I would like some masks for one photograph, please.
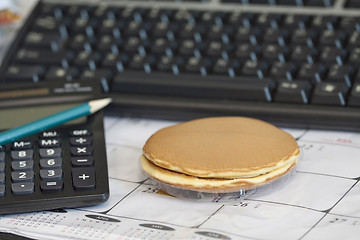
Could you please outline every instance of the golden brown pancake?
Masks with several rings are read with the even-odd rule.
[[[270,124],[260,120],[243,117],[216,117],[195,120],[182,123],[162,129],[151,136],[143,147],[144,156],[141,160],[144,170],[150,175],[160,180],[174,185],[183,186],[194,189],[231,189],[235,186],[251,186],[263,183],[284,174],[296,164],[299,154],[299,148],[294,138],[284,131]]]

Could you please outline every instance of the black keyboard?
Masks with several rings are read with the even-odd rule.
[[[64,101],[87,93],[89,81],[95,88],[101,88],[102,94],[114,98],[108,113],[118,115],[173,119],[186,119],[218,115],[240,115],[261,118],[281,126],[352,130],[360,130],[360,6],[358,1],[330,0],[262,0],[176,1],[102,1],[98,3],[83,1],[49,1],[40,1],[17,35],[0,69],[0,99],[11,105],[26,104],[27,100],[19,102],[19,98],[29,99],[40,104],[46,99]]]

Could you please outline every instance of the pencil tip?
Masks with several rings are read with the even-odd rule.
[[[112,100],[111,98],[106,98],[102,99],[89,101],[89,102],[90,108],[91,106],[90,112],[93,113],[103,108],[109,104]]]

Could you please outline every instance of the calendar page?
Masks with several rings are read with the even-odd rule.
[[[0,231],[13,233],[31,238],[48,239],[107,239],[111,240],[132,239],[267,239],[305,240],[310,239],[357,239],[360,234],[360,133],[293,129],[284,129],[295,137],[304,154],[290,181],[269,191],[254,193],[244,197],[206,199],[201,201],[176,198],[165,193],[152,183],[142,171],[139,162],[143,146],[148,137],[159,129],[177,123],[168,121],[106,117],[105,123],[110,183],[110,199],[105,203],[87,208],[37,212],[33,213],[0,216]]]

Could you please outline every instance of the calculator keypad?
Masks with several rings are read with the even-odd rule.
[[[96,184],[95,179],[95,173],[93,151],[94,153],[92,132],[88,129],[75,129],[64,133],[57,131],[46,131],[31,139],[27,139],[11,143],[8,147],[0,146],[0,196],[4,196],[7,194],[21,195],[34,194],[37,183],[41,192],[58,192],[64,190],[64,181],[70,181],[64,178],[64,171],[71,171],[71,175],[66,175],[70,178],[71,186],[75,190],[82,190],[95,189]],[[10,168],[10,173],[7,178],[6,169]],[[10,186],[11,191],[7,191],[5,186]],[[64,156],[66,156],[68,162],[64,162]],[[9,154],[9,162],[6,159]]]

